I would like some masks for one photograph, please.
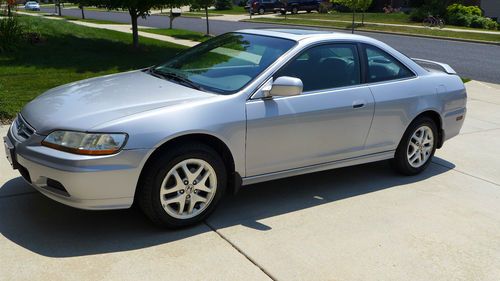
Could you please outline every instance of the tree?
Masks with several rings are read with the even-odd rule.
[[[14,0],[7,0],[6,3],[7,3],[8,17],[12,17],[12,8],[15,7],[16,3],[16,1]]]
[[[127,10],[131,18],[132,28],[133,44],[134,48],[139,48],[138,22],[139,17],[145,18],[150,15],[151,9],[155,8],[159,8],[166,5],[170,1],[164,0],[87,0],[93,6],[104,8],[111,10]]]
[[[209,35],[209,22],[208,11],[208,7],[214,6],[215,0],[193,0],[194,4],[198,6],[204,8],[206,17],[206,35]]]
[[[364,19],[366,10],[371,6],[372,2],[372,0],[359,0],[358,3],[358,7],[359,9],[362,13],[362,25],[364,25]]]
[[[332,0],[333,3],[336,3],[347,7],[351,10],[353,14],[352,17],[352,21],[351,32],[354,33],[355,25],[355,15],[356,11],[360,10],[363,13],[362,18],[362,24],[364,24],[364,15],[365,11],[369,8],[372,2],[372,0]]]

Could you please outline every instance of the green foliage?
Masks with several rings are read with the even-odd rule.
[[[215,0],[215,9],[218,10],[231,10],[233,5],[231,0]]]
[[[482,12],[480,8],[476,6],[466,6],[459,4],[453,4],[449,6],[448,6],[446,10],[446,12],[447,16],[451,16],[455,15],[460,14],[468,16],[482,16]]]
[[[368,9],[371,5],[373,1],[374,0],[331,0],[331,2],[337,4],[342,5],[349,8],[350,10],[355,11],[364,11]]]
[[[25,27],[18,21],[16,17],[11,17],[7,18],[0,18],[0,53],[15,50],[20,42],[22,41],[24,36],[23,32]]]
[[[206,8],[204,7],[209,7],[215,5],[215,0],[192,0],[192,5],[199,7],[202,9]]]
[[[448,23],[459,26],[463,26],[470,27],[488,29],[498,29],[498,24],[494,21],[488,18],[482,16],[482,12],[479,7],[475,6],[466,6],[459,4],[453,4],[447,7],[447,15],[446,13]]]

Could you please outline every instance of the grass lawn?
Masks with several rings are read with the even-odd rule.
[[[74,81],[108,74],[142,68],[161,62],[176,54],[186,47],[147,38],[140,38],[142,47],[138,50],[131,48],[132,35],[124,33],[75,25],[69,22],[46,19],[39,17],[22,16],[18,19],[32,30],[40,32],[43,38],[41,43],[33,45],[26,43],[21,44],[14,53],[0,53],[0,119],[6,121],[13,118],[25,104],[48,89]]]
[[[366,13],[364,18],[365,22],[408,25],[421,27],[423,23],[419,22],[415,22],[410,20],[409,15],[402,13],[393,13],[389,14],[381,13]],[[312,13],[301,13],[294,15],[287,15],[287,18],[294,19],[301,19],[312,20],[316,19],[321,20],[344,21],[352,21],[352,13],[332,13],[328,14]],[[475,28],[459,26],[449,25],[445,25],[446,28],[460,29],[476,31],[487,30],[485,29]],[[355,17],[355,22],[361,23],[362,19],[362,15],[358,12]],[[492,31],[491,29],[486,31]]]
[[[427,36],[431,37],[450,38],[473,40],[479,41],[500,42],[500,32],[497,34],[486,34],[443,30],[436,29],[420,28],[404,27],[390,26],[370,25],[366,24],[363,26],[358,26],[355,30],[366,31],[379,31],[403,34]],[[285,19],[280,17],[278,18],[257,18],[250,20],[246,20],[244,21],[260,22],[279,23],[277,24],[301,25],[319,27],[328,27],[340,29],[350,29],[351,25],[347,23],[339,22],[332,22],[304,19]]]
[[[211,14],[227,14],[231,15],[231,14],[235,15],[242,14],[247,14],[247,13],[244,8],[236,5],[233,5],[232,9],[230,10],[218,10],[212,9],[208,10],[208,13]],[[203,10],[202,12],[204,12]]]
[[[211,37],[205,35],[204,33],[186,30],[178,29],[169,29],[143,28],[145,29],[140,29],[140,31],[150,33],[169,36],[180,39],[184,39],[189,40],[201,42],[205,41],[211,38]]]
[[[88,19],[83,19],[79,17],[69,16],[64,16],[64,15],[60,17],[63,18],[67,20],[76,21],[86,22],[90,23],[101,24],[114,24],[131,25],[128,23],[123,23],[106,20]],[[56,15],[47,15],[45,16],[52,17],[59,17]]]

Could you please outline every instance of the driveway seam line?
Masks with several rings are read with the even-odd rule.
[[[232,242],[215,228],[206,221],[204,221],[205,225],[206,225],[221,238],[227,242],[233,248],[246,258],[249,261],[258,268],[267,276],[273,281],[277,281],[277,279],[269,272],[260,265],[260,264],[250,257],[241,249]]]
[[[500,184],[480,177],[478,176],[473,175],[463,171],[459,170],[455,168],[452,168],[446,165],[432,161],[432,163],[449,169],[460,173],[474,178],[480,180],[484,181],[489,183],[500,187]]]

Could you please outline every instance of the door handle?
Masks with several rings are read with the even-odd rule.
[[[365,101],[357,100],[359,101],[354,101],[352,107],[355,109],[359,108],[363,108],[365,105]]]

